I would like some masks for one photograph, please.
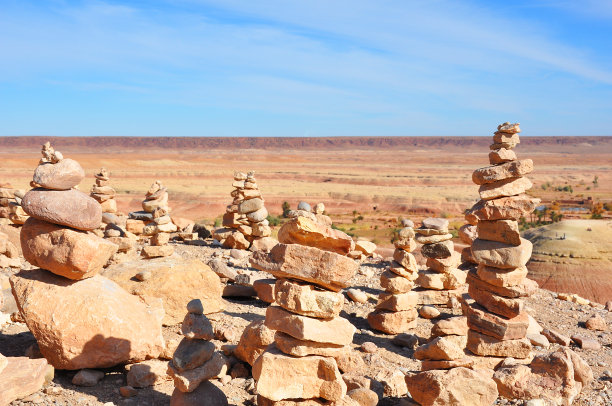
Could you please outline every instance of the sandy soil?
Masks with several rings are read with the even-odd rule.
[[[601,351],[589,351],[573,347],[593,368],[595,379],[581,394],[574,405],[610,405],[612,400],[612,331],[593,332],[584,328],[583,323],[591,314],[600,313],[612,326],[612,314],[600,308],[593,308],[559,300],[550,291],[540,290],[536,295],[527,299],[528,311],[544,327],[554,329],[568,335],[578,333],[597,339],[602,345]],[[173,388],[171,382],[166,382],[147,389],[139,389],[136,398],[123,399],[118,392],[119,387],[126,384],[126,375],[123,366],[104,371],[108,374],[96,387],[80,387],[70,384],[75,371],[57,371],[51,386],[35,394],[24,402],[15,402],[14,405],[28,404],[57,405],[108,405],[112,404],[119,405],[167,405]],[[386,374],[396,371],[418,371],[420,363],[412,358],[413,351],[395,346],[391,342],[392,337],[371,331],[366,320],[366,315],[374,309],[374,301],[364,304],[357,304],[347,298],[342,316],[348,318],[357,328],[353,346],[357,351],[360,344],[367,341],[375,342],[379,350],[373,354],[360,353],[365,363],[358,372],[378,382],[383,381]],[[214,323],[221,328],[232,330],[230,342],[215,340],[218,349],[224,344],[237,342],[241,331],[250,321],[263,318],[267,305],[255,298],[229,299],[226,311],[216,317]],[[10,356],[23,355],[28,347],[36,341],[23,323],[12,323],[5,326],[0,333],[0,352]],[[368,260],[362,264],[357,275],[352,280],[352,286],[374,295],[380,294],[379,276],[387,264],[379,260]],[[249,405],[254,399],[251,377],[234,379],[225,384],[214,381],[226,394],[232,405]],[[228,250],[209,246],[200,247],[176,245],[176,253],[183,257],[196,257],[205,261],[213,255],[228,255]],[[429,336],[431,321],[420,318],[414,333],[424,342]],[[382,397],[379,405],[410,405],[408,398]],[[249,273],[258,278],[262,275],[239,261],[229,261],[240,273]],[[164,334],[166,338],[178,337],[178,326],[165,327]],[[443,317],[460,314],[460,309],[440,308]],[[499,398],[496,404],[509,404],[507,400]],[[378,383],[374,387],[382,394],[382,385]],[[553,350],[557,345],[552,345],[549,350],[535,349],[540,352]]]

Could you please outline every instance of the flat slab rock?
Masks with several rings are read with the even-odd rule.
[[[278,244],[267,253],[259,251],[254,253],[250,261],[252,267],[270,273],[278,278],[290,278],[310,282],[336,292],[350,286],[349,282],[359,267],[355,261],[347,257],[335,253],[297,244]]]
[[[323,250],[337,253],[342,255],[346,255],[350,252],[355,250],[355,244],[351,237],[339,230],[333,229],[330,227],[312,220],[306,217],[299,216],[287,222],[279,229],[278,236],[279,242],[285,244],[299,244],[318,248]]]
[[[0,372],[0,405],[7,405],[15,400],[24,398],[40,390],[43,386],[47,372],[50,367],[46,359],[42,358],[36,359],[31,359],[27,357],[5,357],[6,365]]]

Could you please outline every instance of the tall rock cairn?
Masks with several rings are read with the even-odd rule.
[[[472,254],[479,267],[468,272],[469,297],[465,297],[462,304],[469,326],[467,349],[476,355],[498,357],[529,358],[532,345],[526,337],[529,321],[522,298],[533,294],[538,287],[535,282],[526,278],[528,271],[526,265],[532,253],[532,243],[520,237],[518,220],[533,211],[540,201],[525,194],[533,185],[525,176],[533,170],[532,159],[518,160],[513,150],[519,142],[520,124],[502,123],[494,134],[489,159],[491,165],[474,171],[472,179],[479,187],[480,200],[467,212],[466,217],[471,223],[476,222],[478,238],[472,243]]]
[[[145,226],[143,230],[144,235],[151,236],[150,241],[151,245],[142,247],[142,255],[146,258],[153,258],[171,256],[174,252],[174,248],[168,244],[170,237],[170,233],[178,231],[177,226],[173,223],[169,213],[167,188],[163,186],[159,180],[156,180],[147,192],[145,199],[142,203],[143,210],[151,215],[150,220]]]
[[[201,300],[195,299],[186,304],[188,312],[182,323],[181,330],[184,337],[176,349],[171,360],[168,365],[168,372],[174,381],[175,388],[170,401],[171,406],[187,405],[196,406],[225,406],[229,403],[224,393],[209,381],[209,380],[226,374],[229,362],[225,356],[215,350],[215,346],[211,341],[214,337],[213,327],[208,319],[204,314],[204,309]]]
[[[27,192],[22,201],[24,211],[30,216],[21,229],[21,245],[25,259],[33,265],[73,280],[83,279],[97,274],[117,249],[116,245],[87,232],[98,228],[101,223],[102,212],[100,204],[86,194],[74,189],[84,177],[84,172],[79,163],[71,159],[66,159],[47,142],[42,149],[42,158],[34,173],[33,183],[39,186]]]
[[[346,319],[338,317],[345,300],[340,290],[347,287],[350,279],[358,269],[357,263],[346,256],[305,245],[280,243],[268,253],[256,251],[251,260],[251,265],[257,269],[270,273],[277,278],[274,290],[275,304],[267,308],[265,326],[276,331],[273,345],[264,351],[254,362],[252,372],[255,379],[259,405],[270,405],[286,399],[298,400],[323,399],[332,402],[338,401],[346,395],[347,387],[341,376],[336,359],[348,354],[355,330],[354,326]]]
[[[369,314],[367,320],[372,328],[388,334],[397,334],[416,327],[418,314],[416,308],[418,300],[418,294],[412,290],[418,275],[418,268],[416,260],[412,252],[416,249],[417,245],[414,239],[415,235],[413,221],[408,221],[400,231],[395,242],[394,260],[386,271],[381,274],[380,283],[385,292],[380,295],[375,311]]]
[[[222,243],[225,247],[229,248],[248,249],[254,240],[271,236],[271,231],[267,218],[268,212],[264,205],[264,201],[258,187],[254,172],[251,171],[246,174],[242,172],[235,172],[233,185],[234,189],[231,193],[233,199],[232,204],[229,205],[223,218],[223,226],[235,230],[226,237]]]
[[[106,168],[102,168],[94,175],[96,179],[90,193],[90,196],[98,201],[102,208],[102,213],[117,213],[117,205],[114,198],[116,193],[114,189],[109,184],[110,179]]]
[[[417,231],[415,238],[417,242],[422,244],[421,251],[422,255],[427,258],[426,263],[427,269],[421,271],[416,283],[424,289],[439,291],[454,291],[461,288],[465,285],[467,273],[457,267],[461,264],[461,255],[454,250],[454,244],[452,241],[452,235],[448,230],[449,221],[442,218],[427,218],[423,220],[422,225]]]

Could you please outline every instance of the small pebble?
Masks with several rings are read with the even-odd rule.
[[[377,345],[372,342],[367,341],[369,342],[364,342],[360,347],[363,352],[368,353],[374,353],[376,352],[378,348]]]
[[[366,293],[360,290],[351,288],[346,291],[347,294],[352,301],[359,303],[367,303],[368,299],[368,297]]]
[[[426,319],[432,319],[437,317],[440,316],[440,311],[436,308],[433,306],[427,305],[420,307],[419,312],[420,316]]]

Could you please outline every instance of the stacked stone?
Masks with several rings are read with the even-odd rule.
[[[479,267],[468,272],[469,297],[465,297],[462,304],[469,326],[467,349],[479,356],[526,358],[530,357],[531,345],[526,337],[529,321],[522,298],[534,294],[538,284],[526,278],[528,272],[526,266],[532,251],[532,243],[520,237],[518,220],[534,210],[540,201],[525,194],[533,184],[524,176],[533,171],[533,164],[530,159],[518,160],[513,149],[519,142],[519,124],[502,123],[494,134],[489,157],[491,165],[474,171],[472,178],[479,187],[480,200],[467,212],[466,219],[477,224],[478,238],[473,241],[472,254]]]
[[[256,251],[250,264],[257,269],[270,273],[277,278],[274,290],[275,304],[267,308],[265,326],[276,331],[273,344],[254,361],[252,373],[257,383],[258,405],[267,405],[289,399],[298,403],[310,400],[315,404],[320,400],[337,402],[344,398],[347,392],[347,387],[340,374],[337,359],[348,355],[355,330],[354,326],[339,315],[344,303],[344,297],[340,291],[348,286],[349,280],[359,268],[355,261],[343,255],[304,245],[280,243],[268,253]]]
[[[475,362],[465,354],[468,327],[467,326],[466,318],[461,316],[440,320],[433,325],[431,332],[433,339],[429,342],[417,348],[414,353],[415,358],[421,360],[421,370],[425,371],[437,369],[449,369],[457,367],[471,367]]]
[[[0,219],[8,219],[6,224],[12,223],[18,225],[22,225],[27,220],[28,216],[21,206],[22,201],[25,191],[18,189],[13,189],[10,184],[0,185]]]
[[[175,388],[171,398],[170,405],[213,406],[225,406],[229,404],[223,392],[208,380],[227,374],[228,360],[220,353],[215,350],[215,346],[211,341],[214,337],[213,327],[208,319],[204,314],[204,309],[201,300],[195,299],[186,304],[188,312],[181,325],[181,330],[184,337],[176,349],[171,360],[168,365],[168,372],[174,381]]]
[[[271,236],[271,230],[267,218],[268,212],[264,205],[264,201],[258,187],[254,172],[249,172],[246,174],[242,172],[235,172],[233,185],[234,189],[231,193],[233,199],[232,204],[228,206],[225,214],[223,217],[223,226],[235,230],[224,239],[223,245],[229,248],[248,249],[255,240]]]
[[[169,214],[168,199],[167,189],[162,184],[159,180],[156,180],[147,192],[146,197],[142,204],[144,211],[150,214],[150,222],[146,224],[142,231],[144,235],[151,236],[150,241],[151,245],[143,247],[142,254],[145,258],[153,258],[171,256],[174,252],[174,247],[168,245],[170,238],[170,233],[178,231],[177,227],[173,222]]]
[[[17,249],[13,243],[9,239],[8,235],[4,233],[0,232],[0,268],[10,267],[19,268],[21,264],[19,253]],[[0,308],[1,306],[1,299],[0,301]]]
[[[477,237],[477,228],[475,224],[468,223],[459,228],[458,234],[461,241],[467,245],[461,252],[461,259],[462,263],[471,265],[476,264],[476,262],[472,254],[471,247],[474,241]]]
[[[8,219],[11,212],[10,207],[10,202],[14,201],[14,191],[11,186],[8,182],[7,184],[0,184],[0,219]]]
[[[101,168],[99,172],[94,175],[96,179],[91,191],[90,196],[99,202],[102,208],[102,213],[117,213],[117,205],[114,198],[116,193],[114,189],[109,184],[109,176],[106,168]]]
[[[454,250],[454,244],[451,240],[453,235],[448,232],[448,220],[440,218],[427,218],[423,220],[422,225],[417,231],[415,239],[419,243],[423,244],[421,250],[422,255],[427,258],[426,263],[427,269],[421,271],[416,282],[420,287],[426,290],[443,291],[456,291],[465,285],[467,273],[457,267],[461,264],[461,255]]]
[[[19,189],[14,191],[14,200],[9,203],[10,211],[9,218],[13,224],[19,225],[23,225],[29,217],[22,207],[22,201],[25,194],[24,190]]]
[[[416,248],[414,226],[413,222],[408,222],[399,232],[398,238],[395,242],[394,260],[386,271],[381,274],[380,283],[385,292],[380,295],[375,311],[369,314],[367,320],[372,328],[388,334],[396,334],[404,332],[412,328],[416,327],[418,314],[416,308],[418,301],[418,294],[412,290],[418,275],[418,268],[416,260],[412,253]]]
[[[84,171],[77,161],[65,158],[47,142],[42,149],[43,156],[34,173],[33,183],[39,186],[27,192],[22,201],[24,211],[30,216],[21,228],[21,243],[24,257],[30,263],[67,278],[76,280],[90,277],[98,273],[117,249],[116,245],[87,232],[97,229],[101,223],[102,213],[100,204],[86,194],[74,189],[84,177]]]

